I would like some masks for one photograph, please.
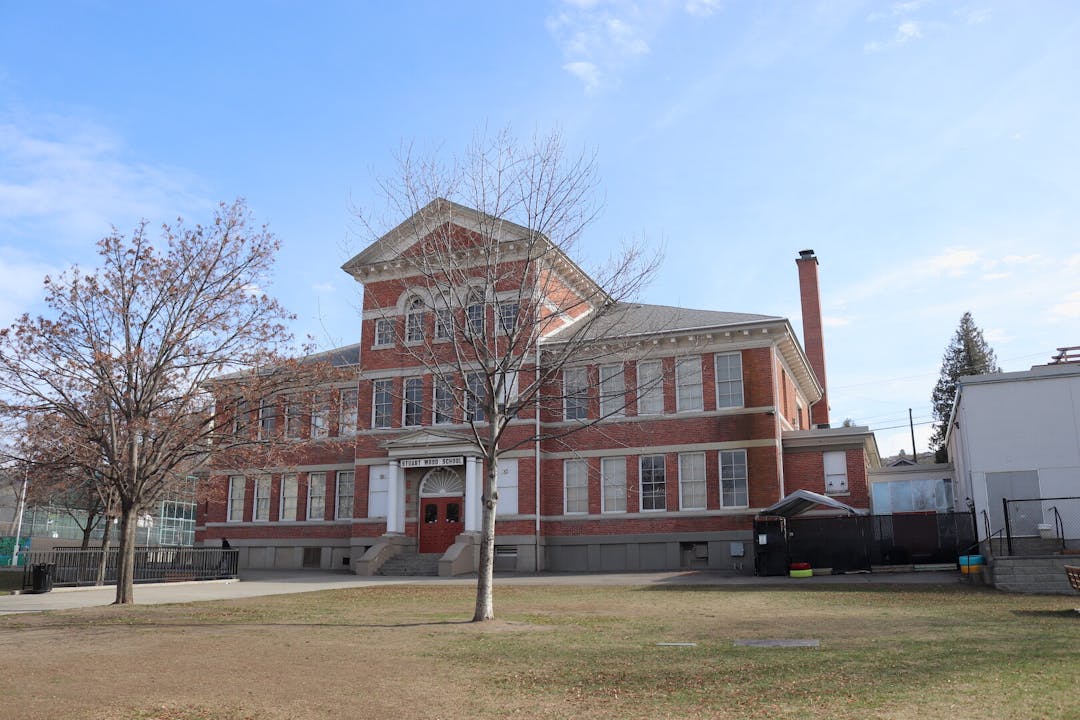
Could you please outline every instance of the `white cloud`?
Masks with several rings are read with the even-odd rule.
[[[24,312],[32,312],[34,306],[43,296],[43,280],[46,275],[56,275],[60,270],[15,248],[0,246],[0,289],[0,327],[6,327]]]
[[[593,92],[599,87],[600,81],[600,74],[598,68],[593,63],[582,61],[578,61],[565,64],[563,68],[581,80],[587,92]]]
[[[989,21],[992,17],[993,11],[989,8],[982,7],[978,8],[966,7],[954,11],[954,15],[960,18],[968,25],[979,25]]]
[[[898,44],[902,45],[914,39],[920,39],[923,35],[919,23],[915,21],[905,21],[898,26],[894,40]]]
[[[1041,259],[1041,255],[1037,254],[1033,254],[1029,255],[1008,255],[1003,257],[1001,261],[1006,264],[1012,265],[1023,264],[1029,264],[1037,261]]]
[[[846,317],[832,316],[823,316],[822,323],[825,327],[843,327],[851,324],[852,320]]]
[[[965,248],[949,248],[939,255],[929,258],[927,262],[929,270],[935,273],[956,276],[966,273],[968,269],[978,263],[980,255],[978,251]]]
[[[84,245],[108,233],[112,225],[128,232],[141,217],[163,221],[211,204],[194,190],[199,184],[192,174],[181,169],[154,165],[129,159],[122,141],[104,128],[81,120],[55,117],[28,119],[0,118],[0,232],[34,241]]]
[[[687,0],[684,7],[687,13],[694,16],[703,17],[709,16],[720,10],[722,6],[721,0]]]
[[[1005,272],[999,272],[995,273],[984,273],[979,279],[987,282],[1000,280],[1009,278],[1013,274]]]
[[[1002,328],[992,328],[984,330],[984,339],[991,343],[998,343],[1002,344],[1012,342],[1015,338],[1015,337]]]
[[[313,289],[317,292],[322,293],[332,293],[336,290],[335,286],[331,283],[327,282],[320,282],[313,285]]]
[[[1080,291],[1076,291],[1066,295],[1064,301],[1054,304],[1050,309],[1050,315],[1052,320],[1067,320],[1080,319]]]

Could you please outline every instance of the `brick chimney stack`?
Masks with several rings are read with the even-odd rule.
[[[796,262],[798,267],[804,339],[804,348],[810,364],[823,388],[822,399],[811,407],[811,426],[829,426],[829,409],[822,329],[821,309],[818,282],[818,261],[812,248],[800,252]]]

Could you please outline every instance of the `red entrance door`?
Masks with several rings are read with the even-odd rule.
[[[448,549],[463,530],[462,512],[463,508],[463,497],[431,498],[421,498],[420,506],[419,553],[442,553]]]

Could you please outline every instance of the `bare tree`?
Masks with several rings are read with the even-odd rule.
[[[70,459],[85,472],[99,473],[103,488],[114,494],[120,508],[119,563],[116,603],[133,603],[134,542],[137,516],[157,501],[177,477],[188,475],[205,460],[211,449],[250,442],[216,425],[208,380],[223,373],[234,373],[233,392],[246,395],[252,405],[280,382],[288,366],[276,354],[292,340],[283,325],[291,317],[261,289],[269,280],[278,241],[265,227],[252,227],[250,215],[242,201],[220,206],[211,225],[188,227],[182,222],[163,226],[161,242],[153,243],[144,221],[128,239],[116,231],[98,243],[101,266],[89,274],[75,267],[44,281],[49,317],[22,316],[9,328],[0,330],[0,393],[7,412],[24,422],[41,415],[61,415],[81,449]]]
[[[386,272],[367,265],[372,253],[365,250],[344,267],[365,284],[365,308],[386,310],[403,293],[412,292],[400,320],[380,322],[375,333],[390,333],[410,364],[431,377],[430,395],[407,383],[400,389],[407,426],[414,411],[435,420],[452,417],[468,425],[469,439],[485,462],[476,602],[473,621],[493,619],[492,584],[499,459],[507,452],[542,439],[575,433],[599,419],[572,412],[575,421],[548,432],[542,423],[514,423],[515,418],[562,417],[566,406],[582,405],[592,388],[588,378],[563,384],[564,369],[594,363],[621,350],[615,329],[623,322],[631,299],[654,272],[659,258],[630,245],[586,273],[573,259],[576,245],[598,212],[594,159],[588,156],[567,157],[558,134],[538,139],[522,147],[507,132],[473,144],[462,161],[449,167],[406,155],[401,162],[401,179],[382,183],[390,211],[410,219],[382,237],[365,214],[357,211],[361,226],[401,252],[391,273],[396,289],[387,288]],[[624,392],[612,394],[605,413],[619,412],[636,390],[618,381]]]

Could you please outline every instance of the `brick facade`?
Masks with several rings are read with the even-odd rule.
[[[699,566],[747,571],[753,515],[798,487],[825,493],[823,454],[832,447],[787,449],[785,433],[809,433],[810,410],[822,395],[813,358],[807,361],[786,319],[673,309],[674,317],[696,312],[694,327],[673,326],[654,333],[648,342],[626,342],[618,357],[582,362],[587,380],[583,419],[566,419],[561,378],[554,378],[545,389],[552,400],[522,406],[502,439],[516,472],[516,497],[502,497],[500,507],[517,510],[496,520],[496,546],[517,551],[518,569],[588,569],[613,557],[611,568]],[[311,414],[301,415],[302,435],[268,470],[235,469],[222,459],[211,477],[215,489],[200,506],[196,541],[213,545],[226,536],[234,547],[251,548],[246,557],[272,565],[280,559],[300,557],[288,548],[323,546],[322,567],[356,560],[391,528],[390,515],[377,515],[371,503],[386,504],[390,495],[373,473],[399,458],[452,457],[451,475],[465,473],[459,458],[466,450],[409,444],[419,431],[436,431],[449,438],[468,436],[462,407],[455,405],[446,424],[433,424],[434,380],[406,341],[409,298],[424,296],[425,278],[396,274],[389,263],[369,264],[372,274],[363,278],[365,294],[357,365],[345,368],[356,379],[323,387],[335,400],[355,388],[357,394],[357,431],[343,434],[335,418],[325,439],[310,438]],[[560,275],[532,275],[513,266],[484,304],[486,329],[496,327],[498,294],[513,291],[514,282],[542,282],[548,306],[573,308],[540,321],[553,332],[582,316],[576,284]],[[421,483],[430,470],[391,467],[391,473],[402,472],[403,538],[412,543],[423,530]],[[862,446],[847,447],[848,504],[867,507],[866,453]],[[621,378],[624,398],[617,411],[601,419],[600,366]],[[639,374],[658,361],[661,373],[656,409],[645,415]],[[308,484],[313,473],[326,473],[325,511],[319,519],[307,519]],[[405,379],[420,378],[421,424],[404,427]],[[340,472],[353,472],[353,502],[343,518],[335,514],[335,490]],[[375,382],[389,383],[389,427],[373,427]],[[253,519],[256,477],[270,475],[269,520]],[[229,518],[229,476],[244,477],[243,518]],[[584,489],[575,488],[574,510],[568,512],[567,461],[584,463]],[[281,519],[283,477],[296,475],[296,517]],[[444,236],[458,239],[465,250],[477,244],[474,232],[443,227]],[[391,322],[395,342],[376,344],[378,321]],[[529,386],[537,369],[526,360],[518,376],[518,387]],[[433,337],[437,312],[429,306],[423,317],[423,333]],[[602,477],[603,460],[625,478],[621,485]],[[464,308],[446,304],[458,324],[468,323]],[[454,348],[449,341],[432,349],[449,362]],[[450,378],[451,391],[459,393],[467,380],[459,374]],[[643,457],[649,459],[648,482],[641,476]],[[277,424],[284,426],[284,402],[279,402]],[[506,342],[495,333],[490,343]]]

